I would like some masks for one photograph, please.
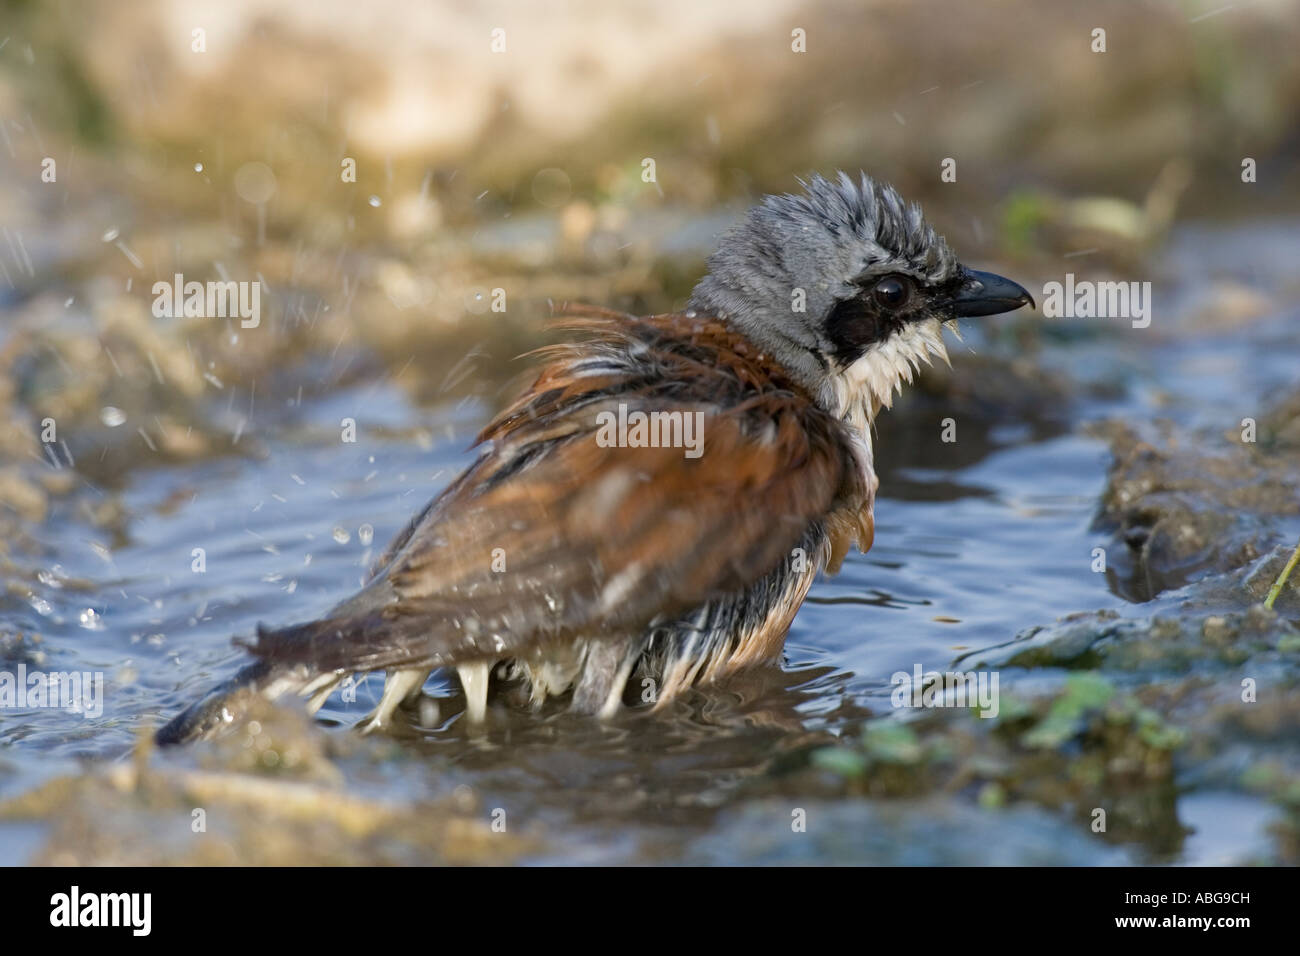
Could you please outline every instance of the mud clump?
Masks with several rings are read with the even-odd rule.
[[[396,801],[360,796],[348,789],[343,772],[330,760],[337,741],[311,728],[304,716],[268,708],[260,720],[251,721],[240,734],[197,754],[199,768],[158,761],[146,737],[137,747],[133,761],[51,780],[0,804],[0,820],[29,820],[44,828],[44,841],[29,863],[60,866],[113,865],[441,865],[506,864],[539,851],[544,841],[536,832],[500,832],[467,786],[444,798]]]
[[[1176,815],[1175,756],[1186,743],[1186,734],[1147,705],[1138,694],[1121,690],[1114,682],[1095,672],[1071,673],[1048,692],[1002,693],[999,713],[992,719],[979,719],[974,710],[930,711],[908,724],[886,717],[868,722],[856,740],[810,752],[808,769],[795,776],[803,792],[817,785],[808,778],[819,776],[827,793],[846,792],[877,799],[915,797],[931,792],[963,793],[986,810],[1031,804],[1070,814],[1083,826],[1097,818],[1096,809],[1106,810],[1107,824],[1100,837],[1107,842],[1142,842],[1158,856],[1176,854],[1187,832]]]
[[[1240,440],[1241,436],[1200,432],[1187,439],[1164,432],[1148,439],[1131,426],[1113,421],[1096,426],[1093,432],[1110,443],[1114,459],[1093,527],[1112,536],[1106,550],[1106,572],[1112,591],[1129,601],[1145,602],[1207,574],[1227,572],[1251,564],[1278,542],[1271,522],[1280,517],[1300,514],[1300,456],[1277,453],[1284,443],[1300,435],[1300,393],[1283,402],[1264,421],[1263,435],[1268,444]]]

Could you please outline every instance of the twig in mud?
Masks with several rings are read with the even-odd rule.
[[[1281,592],[1292,571],[1300,560],[1300,542],[1298,542],[1296,548],[1277,579],[1271,587],[1264,602],[1264,606],[1271,609],[1276,599]]]

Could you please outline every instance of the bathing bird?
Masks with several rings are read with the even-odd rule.
[[[477,458],[411,521],[381,555],[361,589],[315,621],[257,629],[249,664],[160,729],[156,739],[169,744],[210,734],[239,719],[243,699],[299,695],[313,712],[352,674],[386,671],[382,697],[362,728],[383,729],[436,669],[455,675],[464,691],[464,719],[482,724],[495,688],[509,680],[536,709],[555,697],[580,714],[608,719],[630,703],[661,709],[688,688],[779,659],[787,632],[818,573],[836,573],[849,549],[869,550],[874,534],[873,421],[926,362],[949,361],[942,333],[960,319],[1006,313],[1034,302],[1015,281],[964,266],[914,205],[868,175],[811,178],[795,194],[767,196],[721,238],[683,311],[640,317],[582,305],[559,310],[565,341],[540,350],[537,377],[480,433]],[[645,686],[654,687],[652,703],[640,704]]]

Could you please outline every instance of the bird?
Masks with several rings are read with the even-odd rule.
[[[474,461],[406,525],[378,559],[360,589],[315,621],[274,628],[258,625],[255,640],[236,639],[251,655],[250,663],[156,731],[160,745],[210,736],[236,721],[249,697],[298,696],[314,714],[334,690],[357,673],[387,672],[380,701],[359,725],[363,733],[392,727],[399,704],[417,699],[432,671],[455,673],[465,694],[464,718],[472,728],[487,721],[489,694],[504,680],[524,689],[524,712],[567,698],[569,711],[605,720],[642,701],[641,688],[653,687],[649,708],[658,712],[689,689],[780,658],[787,633],[817,574],[835,574],[852,547],[866,553],[874,540],[874,420],[921,368],[936,359],[951,364],[942,334],[960,319],[1007,313],[1035,302],[1021,284],[964,266],[922,213],[886,183],[842,173],[799,180],[800,192],[766,196],[721,237],[683,311],[639,317],[583,304],[555,309],[562,340],[536,351],[537,377],[480,432]]]

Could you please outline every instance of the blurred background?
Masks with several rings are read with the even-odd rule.
[[[0,665],[105,670],[110,694],[100,722],[53,711],[0,712],[0,860],[78,862],[416,862],[503,859],[734,862],[1296,862],[1300,800],[1297,599],[1258,606],[1300,531],[1300,393],[1295,361],[1300,297],[1300,5],[1293,0],[1104,0],[1090,3],[762,0],[528,3],[4,0],[0,5],[0,562]],[[863,169],[921,203],[965,263],[1006,273],[1034,291],[1063,278],[1152,282],[1153,325],[1021,315],[985,321],[880,424],[882,487],[876,549],[818,588],[792,634],[787,669],[650,730],[515,727],[514,758],[468,738],[451,722],[412,721],[416,765],[379,744],[276,714],[234,743],[167,758],[156,771],[125,762],[141,734],[237,663],[228,637],[319,612],[356,581],[373,553],[465,463],[472,435],[509,395],[555,304],[574,299],[640,313],[681,308],[717,236],[763,193],[797,190],[797,177]],[[284,774],[375,801],[360,834],[335,832],[337,807],[289,827],[268,806],[215,818],[211,840],[183,825],[195,796],[246,808],[257,797],[193,774],[204,759],[221,774]],[[1008,704],[997,721],[890,712],[889,673],[956,662],[1001,667]],[[154,316],[152,284],[184,278],[261,282],[261,322]],[[533,828],[507,843],[472,829],[487,807],[510,804]],[[143,792],[180,820],[174,837],[136,831]],[[816,795],[822,835],[790,836],[788,804]],[[423,800],[469,827],[410,839]],[[350,725],[373,704],[374,680],[353,701],[332,703],[325,720]],[[1243,675],[1265,687],[1252,708],[1238,700]],[[939,443],[940,421],[957,419],[958,443]],[[1089,829],[1096,806],[1112,810],[1110,830]],[[430,698],[457,694],[435,677]],[[362,437],[339,443],[345,418]]]

